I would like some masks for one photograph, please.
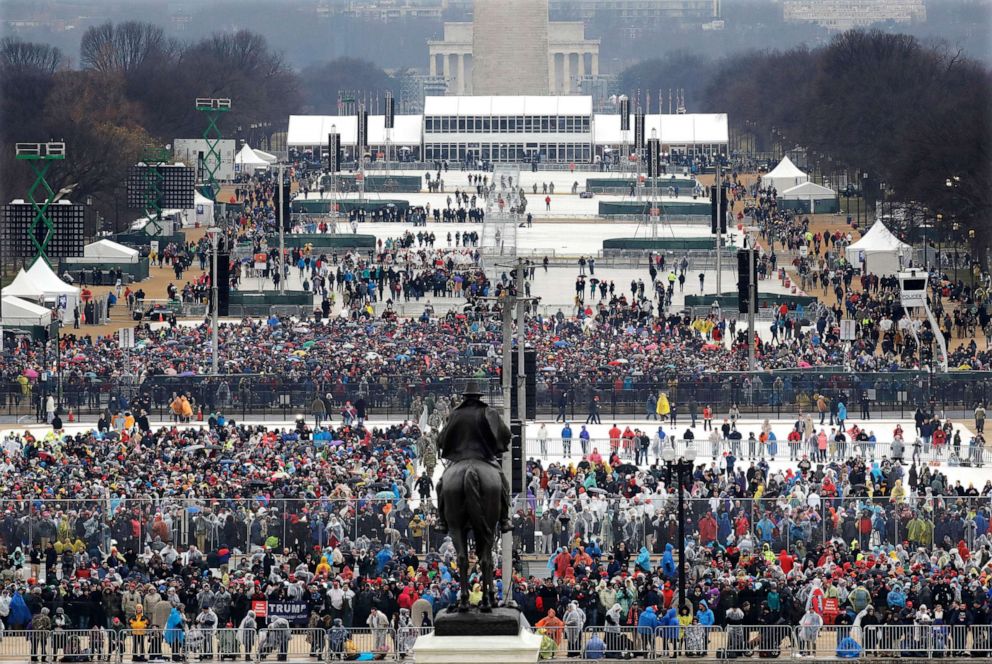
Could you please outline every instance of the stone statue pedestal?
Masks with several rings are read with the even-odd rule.
[[[434,634],[418,637],[413,649],[414,660],[419,664],[535,664],[538,660],[542,640],[540,636],[520,629],[519,614],[515,609],[497,608],[487,615],[474,610],[465,613],[445,612],[436,618]]]

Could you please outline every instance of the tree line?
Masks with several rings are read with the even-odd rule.
[[[68,158],[52,168],[50,181],[55,189],[74,183],[73,201],[91,198],[96,210],[109,220],[119,216],[121,225],[128,220],[123,197],[126,172],[147,147],[163,147],[177,138],[201,137],[207,119],[193,107],[196,97],[232,99],[232,110],[221,119],[225,137],[246,136],[249,125],[267,123],[269,133],[285,130],[289,114],[304,112],[336,114],[339,91],[398,90],[394,80],[369,62],[344,58],[309,67],[300,73],[291,68],[262,35],[245,30],[214,34],[193,43],[183,43],[169,37],[156,25],[136,21],[90,27],[82,36],[78,58],[71,58],[53,46],[7,38],[0,40],[0,194],[4,201],[23,197],[34,177],[27,166],[14,160],[16,142],[66,141]]]
[[[620,77],[621,88],[629,94],[683,86],[689,111],[728,113],[732,131],[751,135],[759,152],[801,146],[816,158],[824,172],[846,172],[852,181],[861,183],[867,201],[890,200],[918,209],[927,208],[928,223],[935,224],[938,213],[943,221],[935,231],[945,239],[969,241],[968,230],[975,230],[977,250],[991,245],[992,231],[987,223],[992,207],[992,74],[984,65],[941,43],[924,43],[911,36],[872,30],[853,30],[838,35],[823,47],[749,52],[714,61],[683,52],[628,68]]]

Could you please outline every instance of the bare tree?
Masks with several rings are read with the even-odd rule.
[[[84,68],[100,72],[121,74],[128,77],[146,70],[150,67],[157,67],[173,58],[178,48],[175,42],[167,38],[161,28],[152,24],[130,21],[116,25],[110,22],[87,29],[81,40],[81,63]]]
[[[6,75],[22,74],[27,73],[52,76],[64,60],[62,52],[57,48],[49,45],[22,41],[12,37],[7,37],[0,40],[0,70]]]

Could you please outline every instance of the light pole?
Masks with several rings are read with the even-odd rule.
[[[207,233],[211,236],[212,246],[212,266],[213,270],[211,276],[211,310],[212,314],[211,331],[211,339],[212,357],[211,366],[212,374],[216,376],[218,372],[218,290],[217,282],[218,266],[218,249],[219,235],[221,231],[220,227],[212,226],[207,229]]]
[[[695,448],[690,446],[685,451],[681,457],[677,457],[674,447],[666,447],[662,452],[662,458],[671,478],[674,475],[677,492],[678,546],[679,559],[678,564],[678,573],[679,611],[685,605],[686,591],[685,531],[685,502],[684,497],[683,474],[687,474],[691,478],[696,453]]]

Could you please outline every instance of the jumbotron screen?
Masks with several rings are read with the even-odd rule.
[[[46,213],[53,225],[53,233],[45,250],[45,255],[54,258],[82,257],[85,241],[85,205],[56,203],[49,206]],[[0,226],[0,242],[3,242],[5,255],[27,258],[34,256],[39,252],[31,239],[31,225],[37,213],[30,204],[13,203],[3,206],[3,222]],[[38,244],[42,245],[49,228],[40,220],[33,232]]]
[[[129,208],[142,209],[148,205],[147,194],[151,172],[156,169],[162,178],[159,188],[158,206],[161,208],[190,209],[194,208],[194,197],[196,178],[194,168],[181,165],[165,165],[151,166],[140,164],[130,168],[127,180],[127,200]]]

